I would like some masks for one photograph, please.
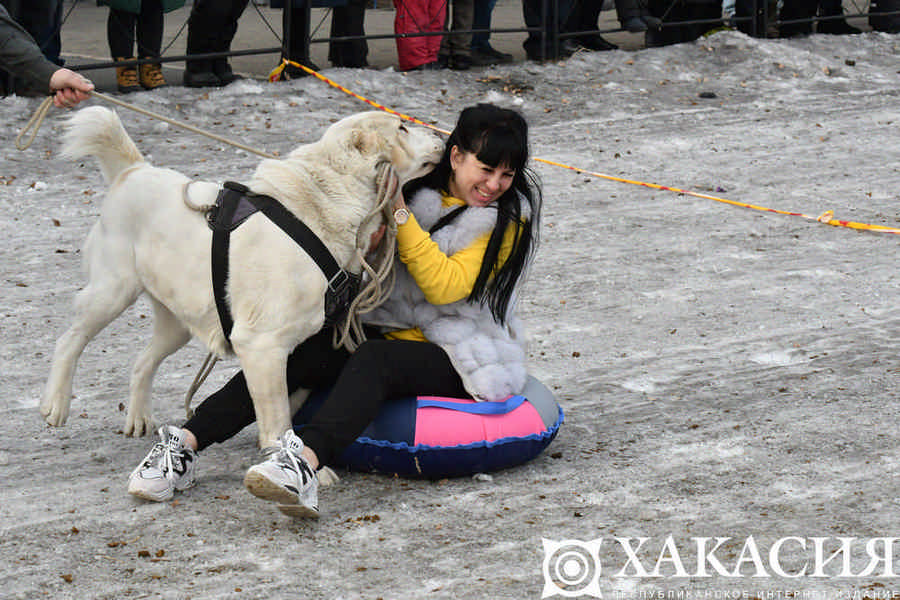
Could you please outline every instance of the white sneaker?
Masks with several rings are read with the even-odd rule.
[[[195,474],[198,457],[196,452],[184,446],[183,429],[169,425],[160,427],[158,431],[161,441],[155,444],[149,453],[135,470],[130,474],[128,492],[133,495],[151,501],[165,501],[172,498],[175,490],[182,491],[195,485]]]
[[[265,462],[252,466],[247,472],[244,479],[244,485],[255,496],[278,503],[278,509],[285,514],[297,518],[315,518],[319,516],[317,496],[318,482],[317,475],[301,455],[304,446],[302,441],[291,429],[282,434],[277,446],[262,450],[270,456]]]

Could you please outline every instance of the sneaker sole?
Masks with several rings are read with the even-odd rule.
[[[130,483],[128,489],[128,493],[139,498],[149,501],[160,502],[171,500],[174,496],[174,491],[178,491],[182,492],[196,485],[194,480],[188,484],[180,487],[176,486],[171,490],[156,494],[147,490],[137,487]]]
[[[170,500],[175,494],[171,491],[164,492],[160,494],[154,494],[151,492],[138,488],[134,488],[129,484],[128,492],[129,494],[147,501],[158,502],[164,502]]]
[[[278,504],[278,510],[289,517],[301,519],[315,519],[319,518],[319,510],[300,504]]]
[[[299,506],[297,494],[293,493],[278,485],[262,474],[251,469],[246,474],[244,480],[244,485],[250,493],[259,498],[287,505],[294,505]]]

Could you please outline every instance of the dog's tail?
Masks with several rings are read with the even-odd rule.
[[[63,139],[62,155],[72,158],[80,158],[86,156],[93,156],[97,158],[105,180],[109,184],[125,169],[137,163],[144,162],[144,158],[132,140],[128,135],[116,113],[103,107],[93,106],[78,111],[70,118]]]

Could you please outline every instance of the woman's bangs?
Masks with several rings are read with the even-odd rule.
[[[503,165],[517,171],[523,170],[527,157],[527,150],[520,135],[513,130],[505,127],[495,127],[485,132],[482,138],[480,146],[475,152],[479,161],[491,167],[496,167]]]

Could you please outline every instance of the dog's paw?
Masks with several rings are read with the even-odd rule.
[[[123,432],[126,436],[137,437],[148,435],[155,431],[155,421],[151,415],[146,415],[139,417],[133,417],[129,414],[126,419],[126,422],[123,428]]]
[[[69,409],[68,403],[62,403],[45,400],[40,404],[40,412],[50,426],[58,427],[64,425],[68,419]]]
[[[332,469],[327,466],[324,466],[317,471],[318,480],[321,487],[332,485],[340,481],[339,477]]]

